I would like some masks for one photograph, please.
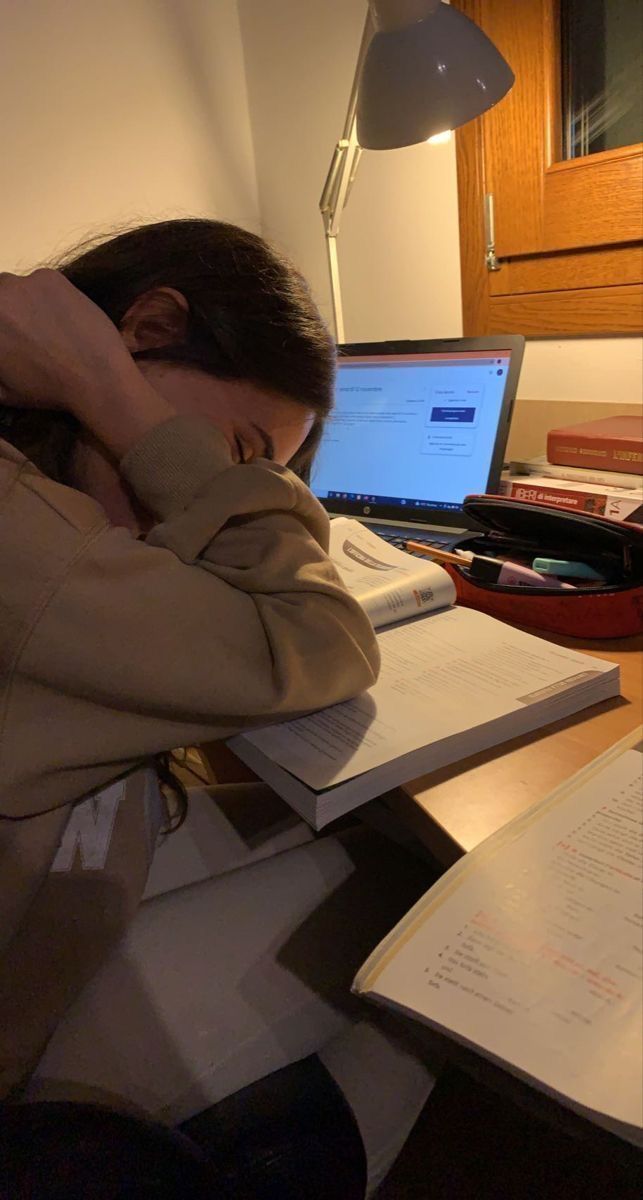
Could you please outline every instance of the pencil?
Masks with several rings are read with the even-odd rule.
[[[461,566],[470,563],[471,554],[459,554],[437,548],[429,544],[409,540],[405,544],[405,549],[409,552],[419,553],[441,562],[447,562],[454,563]]]

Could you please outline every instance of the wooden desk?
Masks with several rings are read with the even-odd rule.
[[[449,865],[535,802],[544,798],[551,790],[637,726],[643,719],[643,637],[581,644],[576,640],[547,634],[548,640],[621,664],[621,696],[584,710],[574,716],[471,757],[460,763],[415,780],[387,797],[387,802],[442,864]]]

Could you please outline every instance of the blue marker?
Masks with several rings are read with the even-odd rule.
[[[593,568],[581,562],[554,559],[542,557],[538,557],[533,560],[532,567],[535,571],[547,575],[569,577],[604,582],[603,576]]]

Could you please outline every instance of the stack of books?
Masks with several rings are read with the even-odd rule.
[[[643,416],[616,416],[549,431],[547,442],[547,454],[530,460],[512,462],[501,478],[500,493],[514,499],[543,502],[569,510],[605,515],[613,519],[643,524]]]

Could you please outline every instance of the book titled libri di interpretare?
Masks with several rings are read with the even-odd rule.
[[[643,524],[643,479],[631,477],[633,486],[627,488],[611,486],[607,484],[563,479],[552,479],[536,473],[528,475],[506,472],[501,477],[499,492],[509,498],[531,502],[545,503],[567,511],[582,512],[607,516],[614,520]]]

